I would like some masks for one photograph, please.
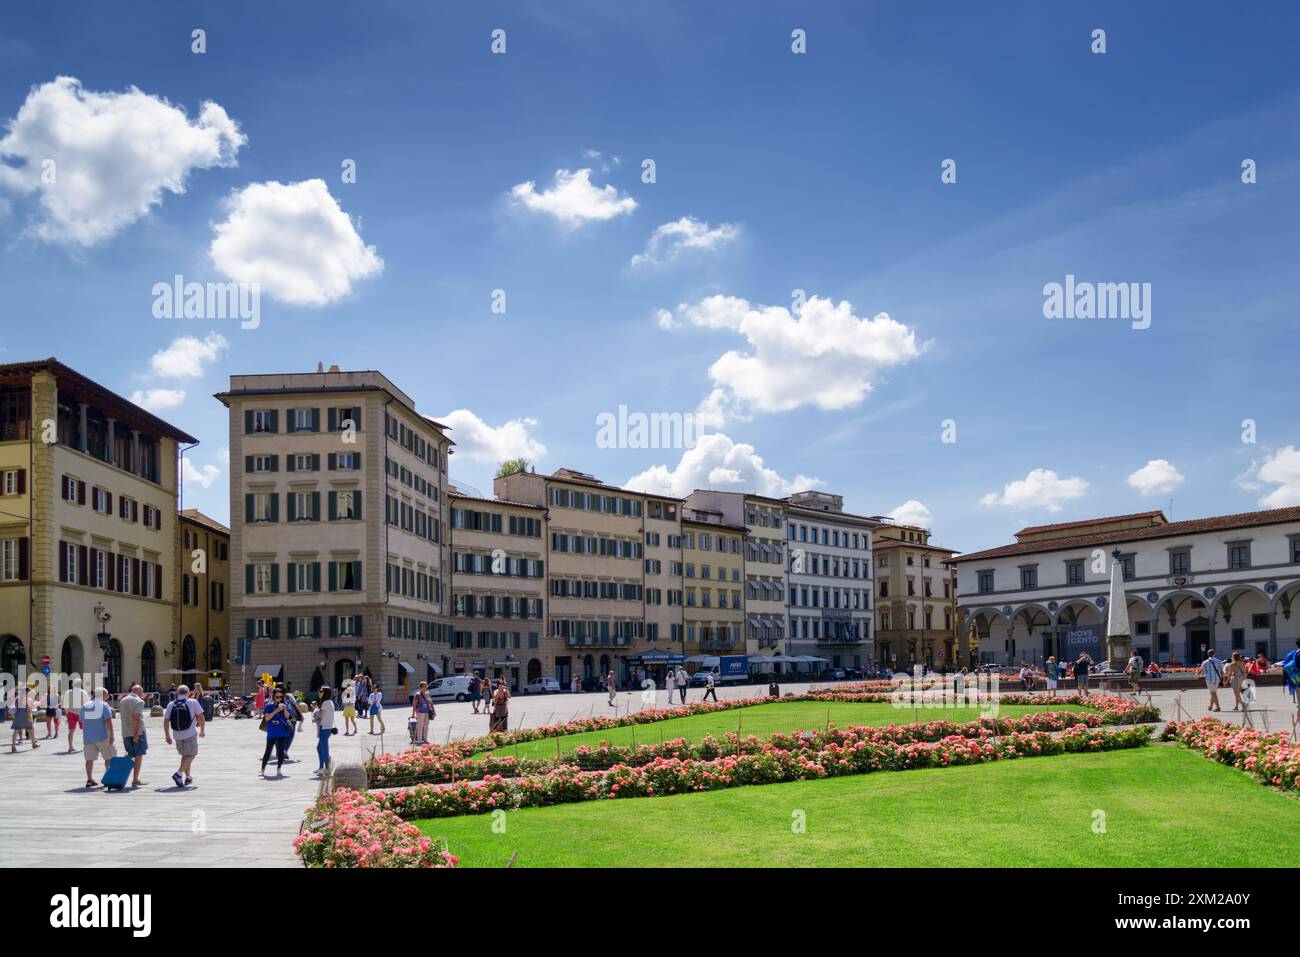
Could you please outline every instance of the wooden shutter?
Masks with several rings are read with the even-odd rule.
[[[245,569],[245,594],[250,595],[254,594],[255,568],[254,564],[246,564]]]
[[[19,495],[25,494],[26,490],[26,470],[24,469],[17,470],[16,485],[16,490]]]
[[[272,433],[279,433],[278,422],[278,410],[272,410],[269,412],[270,426],[269,431]]]
[[[296,430],[296,410],[290,409],[287,413],[286,433],[294,433]]]
[[[360,451],[353,453],[353,459],[354,463],[353,470],[360,470],[361,467],[362,455]]]
[[[292,454],[286,454],[286,471],[291,472],[296,471],[295,462],[296,456]]]
[[[311,570],[312,579],[310,585],[311,590],[318,592],[320,591],[321,582],[320,563],[316,562],[311,564]]]
[[[328,619],[329,637],[338,637],[338,616],[330,615]]]
[[[86,505],[86,482],[79,480],[77,482],[77,503],[80,505]]]
[[[271,594],[279,594],[279,567],[278,563],[273,563],[271,566]]]
[[[356,489],[353,493],[354,517],[358,520],[363,518],[361,505],[362,499],[362,492]]]
[[[295,593],[298,589],[296,569],[296,563],[290,562],[286,567],[286,585],[288,593]]]
[[[320,616],[313,616],[312,623],[312,637],[319,637],[321,633],[321,620]]]
[[[292,616],[288,620],[288,637],[292,639],[297,637],[297,618]]]
[[[311,411],[311,430],[314,432],[320,432],[320,412],[319,408],[313,408]]]
[[[137,558],[131,558],[132,568],[132,594],[138,596],[143,596],[142,570],[143,564],[141,560]]]
[[[113,498],[112,493],[106,490],[105,493],[105,513],[111,515],[113,512]]]
[[[279,493],[270,493],[269,497],[270,511],[270,522],[279,522]]]
[[[328,453],[327,461],[328,469],[331,470],[336,470],[337,464],[337,457],[336,453]]]
[[[362,590],[362,561],[353,561],[354,580],[357,590]]]
[[[270,619],[270,637],[277,640],[280,636],[280,631],[279,624],[280,620],[277,616]]]
[[[83,585],[87,584],[89,580],[88,575],[88,556],[87,547],[83,545],[77,545],[77,552],[78,575],[77,582]]]
[[[320,471],[320,457],[319,452],[311,455],[311,467],[313,471]]]
[[[154,567],[154,599],[162,599],[162,565],[157,563]],[[197,597],[197,586],[198,584],[196,579],[196,599]]]
[[[337,591],[337,563],[331,561],[328,565],[328,587],[329,592],[333,592]]]
[[[245,618],[245,636],[251,639],[255,637],[255,630],[254,619],[250,618]]]
[[[254,414],[252,410],[245,410],[244,415],[244,430],[245,434],[252,434],[254,430]]]
[[[327,411],[327,425],[328,431],[332,432],[337,431],[337,409],[331,406]]]
[[[29,539],[25,537],[17,540],[18,558],[18,580],[23,581],[27,580],[29,572]]]
[[[287,517],[287,521],[293,522],[298,518],[296,508],[296,494],[291,491],[286,494]]]
[[[104,552],[105,572],[105,584],[106,590],[112,591],[116,591],[117,568],[116,567],[117,557],[114,553]]]
[[[133,500],[131,503],[131,522],[138,522],[139,518],[139,511],[138,502]]]
[[[311,508],[312,512],[311,517],[311,521],[320,521],[321,517],[320,500],[321,496],[319,491],[313,491],[311,494]]]
[[[245,473],[254,473],[254,455],[245,455]]]
[[[333,491],[327,492],[327,516],[330,521],[337,519],[337,493]]]

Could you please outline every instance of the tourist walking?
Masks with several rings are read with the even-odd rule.
[[[291,691],[286,683],[284,690],[284,699],[287,713],[290,719],[288,739],[284,746],[284,755],[286,763],[296,763],[295,759],[290,759],[290,750],[296,738],[296,734],[301,730],[303,722],[302,708],[298,701]]]
[[[608,702],[610,707],[617,707],[616,703],[617,689],[614,672],[610,670],[605,679],[605,685],[608,696]]]
[[[665,680],[665,685],[667,692],[667,703],[670,708],[673,704],[675,690],[676,688],[676,676],[673,668],[668,667]]]
[[[15,687],[13,694],[14,708],[14,717],[11,723],[11,753],[17,752],[16,744],[20,743],[25,731],[33,750],[40,746],[35,742],[32,720],[32,710],[34,703],[34,694],[29,686],[23,684]]]
[[[379,722],[381,735],[387,731],[382,717],[383,707],[383,696],[381,687],[376,683],[368,697],[368,713],[370,724],[370,734],[375,735],[374,725],[377,719]]]
[[[80,723],[80,711],[90,699],[82,686],[82,681],[81,677],[75,677],[69,690],[64,694],[63,709],[67,716],[68,734],[68,744],[67,753],[74,753],[74,739],[75,733]]]
[[[496,686],[491,701],[491,715],[489,725],[489,733],[504,732],[508,730],[508,713],[510,693],[503,679],[497,677]]]
[[[702,701],[712,698],[713,702],[717,702],[715,678],[711,670],[706,674],[705,683],[705,692]]]
[[[83,707],[80,717],[83,729],[83,747],[86,775],[86,788],[98,787],[93,774],[95,759],[102,758],[107,772],[109,761],[117,756],[116,752],[112,710],[107,702],[108,690],[100,687],[96,692],[92,700]]]
[[[1144,664],[1143,658],[1134,651],[1127,663],[1125,671],[1128,676],[1130,687],[1130,691],[1135,694],[1138,692]]]
[[[1055,698],[1059,685],[1060,670],[1055,656],[1049,656],[1045,665],[1045,675],[1047,688]]]
[[[1240,652],[1233,652],[1230,660],[1227,665],[1225,673],[1234,696],[1234,711],[1242,710],[1244,704],[1243,699],[1243,689],[1246,676],[1246,665],[1243,656]]]
[[[180,758],[179,769],[171,776],[177,788],[187,787],[192,784],[191,768],[198,751],[198,738],[205,736],[205,719],[201,705],[189,697],[189,687],[183,684],[176,688],[176,697],[164,708],[163,723],[166,744],[174,744]]]
[[[413,697],[412,706],[412,715],[416,721],[414,743],[422,745],[429,743],[427,739],[430,720],[435,716],[434,706],[428,692],[428,681],[420,681],[417,692]]]
[[[577,694],[581,692],[581,679],[576,673],[572,676],[571,683],[571,689],[572,693]]]
[[[46,732],[45,739],[53,738],[57,739],[60,732],[60,705],[58,693],[52,687],[47,690],[45,697],[44,717]]]
[[[263,726],[266,734],[266,742],[261,764],[261,775],[265,778],[265,773],[273,748],[276,753],[277,761],[277,776],[282,776],[282,767],[286,759],[286,749],[290,734],[290,726],[296,722],[286,700],[286,694],[283,689],[277,688],[272,693],[272,699],[265,705]]]
[[[1210,697],[1208,710],[1221,712],[1222,708],[1218,698],[1218,691],[1222,685],[1224,672],[1223,665],[1216,657],[1215,649],[1211,648],[1207,652],[1207,657],[1201,664],[1198,670],[1202,676]]]
[[[688,683],[689,679],[685,670],[682,666],[678,666],[676,673],[676,679],[679,696],[682,704],[686,703],[687,697]]]
[[[118,705],[122,728],[122,737],[126,756],[133,759],[133,770],[132,787],[141,787],[144,783],[140,779],[143,760],[147,752],[148,745],[144,719],[145,702],[143,698],[143,689],[138,683],[131,687],[129,694],[121,698]]]
[[[494,694],[492,681],[485,674],[481,683],[481,699],[484,714],[490,712]],[[498,677],[497,682],[502,681]]]
[[[343,714],[345,721],[345,736],[354,735],[357,731],[356,720],[356,682],[351,680],[344,685],[342,700],[343,700]]]
[[[467,688],[474,714],[479,714],[480,703],[483,697],[482,692],[483,681],[476,672],[471,674]]]
[[[318,740],[317,748],[319,764],[316,775],[323,775],[330,767],[330,738],[338,732],[335,726],[335,707],[332,687],[322,686],[318,691],[319,705],[313,713],[313,718],[317,726]]]
[[[1297,719],[1300,719],[1300,638],[1296,639],[1296,648],[1290,651],[1284,658],[1282,662],[1282,668],[1284,685],[1292,696],[1297,706]]]
[[[1089,674],[1094,661],[1087,653],[1082,651],[1074,663],[1073,670],[1077,690],[1084,696],[1088,695]]]

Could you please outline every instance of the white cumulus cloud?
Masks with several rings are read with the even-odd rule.
[[[796,491],[811,489],[821,483],[818,479],[800,475],[788,480],[766,465],[752,445],[734,442],[722,432],[700,436],[695,446],[685,451],[676,466],[656,465],[627,480],[625,488],[684,497],[696,488],[725,490],[744,489],[773,497],[781,497]]]
[[[1173,491],[1184,483],[1184,477],[1167,459],[1154,459],[1127,476],[1127,483],[1145,496],[1162,495]]]
[[[1300,453],[1295,446],[1286,446],[1252,463],[1246,474],[1237,479],[1238,486],[1249,491],[1259,491],[1269,484],[1277,486],[1257,500],[1260,506],[1267,509],[1288,507],[1300,505]]]
[[[1083,496],[1089,488],[1087,481],[1080,477],[1060,478],[1054,470],[1039,468],[1030,471],[1026,477],[1006,484],[1001,494],[994,492],[988,493],[979,501],[982,506],[1002,506],[1018,508],[1043,508],[1052,513],[1060,511],[1062,502]]]
[[[220,475],[220,469],[210,464],[204,466],[200,469],[195,467],[188,457],[182,457],[183,482],[196,484],[205,489],[210,488]]]
[[[563,169],[556,170],[551,188],[538,191],[534,181],[527,181],[513,186],[509,194],[515,202],[530,211],[550,215],[567,226],[576,227],[591,221],[605,221],[633,211],[638,206],[634,199],[610,185],[599,187],[590,182],[591,169],[585,168],[574,171]]]
[[[354,282],[382,272],[384,265],[373,246],[366,245],[321,178],[292,183],[266,182],[252,184],[234,192],[227,200],[228,220],[214,226],[215,236],[208,252],[215,267],[230,280],[259,284],[264,293],[292,305],[323,306],[348,294]]]
[[[153,354],[150,361],[151,372],[158,376],[168,378],[200,378],[204,373],[206,363],[214,361],[229,347],[228,341],[220,333],[209,333],[203,340],[190,336],[177,337],[165,348]]]
[[[667,223],[656,228],[651,235],[643,252],[632,257],[630,263],[634,266],[660,263],[673,260],[686,250],[712,250],[737,238],[740,232],[739,227],[733,224],[724,223],[714,228],[690,216],[686,216],[676,221]]]
[[[929,509],[922,502],[915,500],[909,500],[888,513],[888,517],[900,524],[916,526],[925,529],[932,529],[933,517]]]
[[[522,457],[534,460],[546,455],[546,447],[532,433],[538,423],[529,417],[510,420],[498,426],[492,426],[468,409],[458,409],[436,419],[452,429],[451,438],[456,442],[455,451],[469,461],[499,463],[509,459]]]
[[[162,202],[164,192],[182,194],[191,170],[236,165],[236,153],[248,140],[219,104],[203,102],[197,119],[191,120],[182,108],[133,87],[122,93],[89,91],[75,77],[61,76],[50,82],[33,87],[0,141],[0,186],[21,194],[38,194],[40,207],[30,229],[41,240],[84,247],[95,245],[133,224]]]
[[[152,412],[179,406],[186,399],[186,393],[184,389],[151,388],[146,390],[137,390],[132,393],[129,401]]]
[[[734,332],[746,338],[748,348],[727,351],[710,366],[709,374],[715,386],[728,392],[735,406],[755,412],[782,412],[809,405],[825,410],[840,410],[862,403],[886,370],[917,358],[927,345],[918,341],[914,330],[882,313],[870,318],[857,317],[848,301],[835,302],[815,296],[808,299],[796,315],[784,306],[760,306],[738,297],[714,295],[693,304],[679,304],[674,315],[659,311],[658,324],[666,329],[681,325]]]

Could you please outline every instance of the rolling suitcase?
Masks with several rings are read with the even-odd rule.
[[[111,758],[101,780],[104,787],[110,791],[122,790],[127,783],[132,773],[134,765],[133,758],[121,756]]]

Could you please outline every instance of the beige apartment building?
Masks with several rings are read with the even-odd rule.
[[[110,691],[119,692],[138,680],[150,691],[157,689],[159,672],[174,665],[180,620],[178,560],[181,537],[177,517],[180,445],[196,445],[196,439],[52,358],[0,365],[0,669],[16,675],[20,666],[35,674],[47,655],[53,672],[100,673]]]
[[[180,514],[181,542],[180,637],[176,667],[182,674],[168,676],[165,685],[184,683],[191,686],[200,679],[206,687],[228,686],[231,675],[231,659],[234,651],[231,641],[229,599],[230,575],[230,529],[196,509],[183,509]]]
[[[955,554],[952,550],[930,545],[930,531],[916,526],[896,524],[884,517],[876,517],[881,524],[874,532],[876,595],[876,663],[897,670],[909,670],[915,663],[941,669],[972,666],[965,636],[960,633],[956,591],[956,571],[948,562]]]
[[[565,648],[557,657],[557,672],[567,662],[569,671],[587,679],[613,672],[621,683],[630,678],[636,666],[631,659],[650,649],[646,640],[644,547],[646,495],[602,483],[594,476],[563,467],[548,475],[524,471],[495,479],[494,492],[496,499],[544,507],[547,511],[547,606],[550,636]]]
[[[419,681],[437,674],[450,649],[449,540],[447,517],[447,466],[451,443],[442,425],[421,415],[412,399],[378,371],[340,371],[337,366],[315,372],[231,376],[229,389],[216,396],[229,408],[231,549],[230,613],[235,637],[251,638],[251,660],[234,681],[250,683],[266,672],[304,691],[326,683],[337,686],[361,668],[380,683],[386,701],[404,701]]]
[[[451,640],[440,669],[447,674],[479,673],[493,678],[502,677],[513,691],[519,691],[526,682],[542,677],[560,676],[562,683],[568,680],[568,659],[562,642],[550,636],[546,619],[546,508],[535,505],[475,497],[453,490],[449,495],[451,534]]]
[[[669,496],[648,493],[645,497],[645,643],[640,659],[632,663],[633,668],[639,668],[643,675],[662,685],[668,666],[684,663],[685,617],[683,582],[682,500]]]
[[[726,523],[720,512],[687,508],[682,520],[682,535],[685,636],[684,650],[688,657],[699,655],[737,655],[745,653],[744,618],[745,563],[744,558],[745,526]]]
[[[745,652],[751,656],[785,654],[785,628],[786,620],[785,525],[786,501],[750,493],[695,490],[685,501],[689,508],[717,511],[728,524],[745,526],[746,534],[744,549],[745,615]]]

